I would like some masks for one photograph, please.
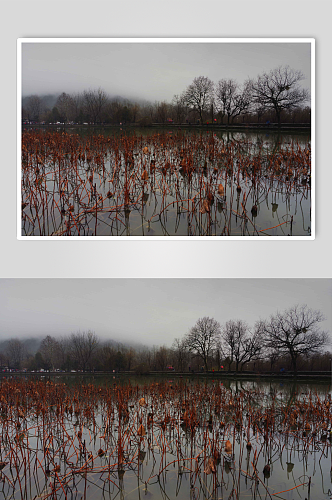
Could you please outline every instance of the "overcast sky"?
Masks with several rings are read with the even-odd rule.
[[[170,346],[176,337],[180,338],[187,333],[199,318],[205,316],[213,317],[222,324],[231,319],[243,319],[253,326],[257,319],[267,319],[270,315],[298,304],[306,304],[313,309],[319,309],[327,319],[321,324],[322,328],[332,333],[332,279],[0,279],[0,341],[10,337],[23,337],[54,335],[69,335],[74,332],[92,329],[100,338],[131,342],[141,342],[146,345],[165,345]]]
[[[175,94],[181,94],[194,78],[203,75],[216,82],[224,78],[233,78],[242,84],[248,77],[255,78],[261,72],[270,70],[282,65],[288,65],[292,68],[303,72],[305,78],[302,82],[303,87],[310,89],[310,43],[228,43],[22,43],[22,95],[58,93],[63,92],[72,93],[84,90],[102,88],[111,95],[117,95],[127,98],[139,98],[154,101],[171,100]]]

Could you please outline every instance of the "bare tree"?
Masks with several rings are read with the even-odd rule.
[[[71,353],[72,349],[70,337],[66,336],[61,336],[63,337],[58,338],[58,350],[59,362],[59,366],[64,369],[69,369]]]
[[[175,118],[176,123],[181,123],[184,121],[186,113],[187,113],[187,107],[185,101],[184,94],[180,94],[182,95],[174,95],[173,99],[172,100],[172,104],[174,112]]]
[[[273,371],[273,369],[277,362],[280,358],[280,354],[277,350],[270,348],[266,350],[265,351],[265,358],[269,363],[270,372],[271,371]]]
[[[251,82],[252,93],[253,97],[253,102],[263,107],[267,110],[273,109],[276,114],[278,124],[280,127],[281,117],[282,110],[291,110],[297,107],[301,104],[309,100],[309,93],[307,89],[301,89],[298,83],[305,78],[301,71],[296,71],[287,66],[283,67],[280,67],[258,76],[257,80]]]
[[[231,79],[227,80],[223,79],[217,83],[216,92],[216,105],[222,117],[227,115],[227,122],[229,125],[231,117],[233,119],[248,110],[251,103],[251,84],[249,81],[245,82],[242,88],[239,85],[235,80]]]
[[[60,349],[60,345],[58,341],[52,336],[48,335],[42,341],[39,350],[42,355],[44,360],[48,367],[54,371],[55,367],[59,367],[61,356]]]
[[[225,115],[228,116],[228,124],[231,114],[233,98],[237,90],[238,84],[232,79],[227,80],[223,79],[218,81],[215,94],[216,94],[216,103],[218,111],[221,116],[222,120]]]
[[[0,367],[3,367],[8,365],[8,354],[1,352],[0,353]]]
[[[144,347],[138,351],[136,356],[137,360],[137,363],[141,365],[146,365],[147,369],[149,370],[151,369],[152,361],[152,354],[151,349]]]
[[[129,371],[132,369],[132,365],[133,366],[135,361],[136,355],[135,349],[134,349],[131,347],[124,349],[125,362],[126,366],[125,369]]]
[[[74,118],[75,114],[76,106],[75,102],[70,95],[63,92],[58,98],[55,105],[57,108],[61,116],[62,120],[66,123]]]
[[[135,102],[136,103],[131,104],[131,108],[132,120],[133,123],[136,123],[136,120],[140,110],[140,106],[139,104]]]
[[[113,345],[105,344],[100,346],[96,352],[97,354],[98,362],[102,370],[109,371],[113,369],[114,369],[115,363],[115,357],[116,351]]]
[[[155,356],[155,361],[157,366],[161,371],[165,371],[167,367],[169,355],[168,350],[166,346],[160,346],[160,347],[156,349]]]
[[[242,372],[244,365],[252,361],[257,361],[262,357],[263,345],[261,337],[259,331],[255,330],[254,332],[247,332],[250,334],[242,341],[242,354],[240,351],[239,363],[241,363],[241,370]]]
[[[86,332],[79,332],[71,335],[70,340],[71,355],[76,362],[79,367],[84,371],[86,370],[92,358],[93,353],[97,349],[99,341],[94,331],[90,330]]]
[[[168,116],[168,112],[169,106],[166,102],[167,101],[161,101],[163,102],[158,102],[155,104],[156,108],[156,109],[157,122],[165,124]]]
[[[185,367],[188,362],[188,349],[184,340],[180,340],[179,338],[175,338],[172,345],[172,349],[174,357],[176,361],[177,369],[183,372]]]
[[[265,107],[261,104],[259,102],[255,102],[253,105],[253,113],[257,115],[257,123],[259,123],[262,116],[264,115],[265,111]]]
[[[237,344],[237,340],[240,335],[241,337],[241,329],[238,328],[235,321],[228,321],[222,329],[220,346],[222,350],[224,357],[229,359],[228,371],[234,361]]]
[[[183,95],[184,101],[187,105],[191,107],[199,113],[201,124],[203,121],[203,112],[210,108],[211,104],[213,101],[213,97],[214,84],[208,77],[200,76],[193,80],[192,84],[189,85]]]
[[[139,116],[139,123],[144,126],[152,124],[154,120],[155,116],[155,106],[150,103],[146,103],[141,106]]]
[[[72,119],[76,122],[82,123],[84,120],[83,114],[84,106],[84,98],[83,93],[78,93],[74,94],[71,94],[71,100],[72,112],[71,110],[72,115]]]
[[[186,336],[184,340],[187,348],[196,355],[202,359],[206,371],[208,371],[208,362],[216,345],[217,340],[221,333],[220,324],[212,318],[204,317],[199,319]]]
[[[13,368],[20,369],[24,356],[24,348],[23,344],[20,340],[16,339],[10,339],[7,344],[6,352],[8,356],[10,363]]]
[[[319,325],[324,319],[322,312],[310,309],[307,305],[297,305],[281,313],[278,312],[267,321],[260,321],[257,325],[257,330],[261,335],[266,348],[276,350],[282,355],[290,355],[293,370],[297,372],[297,361],[300,355],[308,355],[319,351],[330,342],[327,332],[320,329]]]
[[[30,96],[27,102],[26,109],[28,116],[29,122],[30,120],[37,121],[38,123],[42,110],[42,102],[40,98],[36,95],[31,95],[33,96]]]
[[[100,116],[108,101],[106,93],[100,88],[98,90],[94,90],[84,91],[83,96],[83,100],[85,111],[88,116],[90,121],[95,124],[100,118]]]
[[[221,336],[222,347],[224,355],[230,359],[229,367],[234,361],[236,364],[236,370],[237,372],[241,363],[241,370],[244,365],[253,360],[257,360],[260,356],[262,349],[262,343],[258,332],[256,329],[252,334],[246,322],[239,320],[229,320],[223,328]]]

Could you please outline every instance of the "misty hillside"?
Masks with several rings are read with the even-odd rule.
[[[39,99],[41,100],[41,104],[43,109],[52,109],[56,104],[58,98],[61,94],[61,92],[54,94],[47,94],[43,95],[39,94],[32,94],[26,95],[22,97],[22,107],[26,107],[31,96],[34,95],[38,95]],[[112,95],[108,94],[108,98],[112,101],[123,103],[127,102],[128,100],[134,100],[132,99],[128,98],[118,95]],[[144,99],[134,99],[135,103],[136,102],[141,105],[149,102]]]
[[[48,94],[46,95],[40,95],[38,96],[40,99],[42,103],[43,108],[47,109],[51,109],[54,107],[57,100],[60,94]],[[27,106],[29,98],[32,96],[30,95],[26,96],[23,96],[22,101],[22,106],[25,107]]]
[[[139,351],[148,347],[146,345],[140,342],[135,341],[131,342],[127,341],[112,339],[99,338],[101,347],[103,345],[107,345],[115,347],[121,346],[125,348],[132,348]],[[45,336],[41,337],[30,337],[32,338],[15,337],[15,340],[19,340],[23,343],[25,352],[29,354],[35,355],[39,349],[42,341],[47,335],[46,333]],[[8,338],[0,341],[0,352],[3,352],[7,349],[8,342],[12,339]]]
[[[30,338],[14,338],[18,340],[19,340],[23,343],[24,347],[26,353],[34,355],[38,350],[40,346],[42,339],[42,337],[34,337]],[[8,339],[0,341],[0,352],[2,352],[6,350],[8,343],[10,339]]]

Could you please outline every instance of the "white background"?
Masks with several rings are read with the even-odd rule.
[[[1,171],[0,188],[1,240],[0,277],[232,277],[331,277],[331,254],[332,246],[331,227],[332,147],[331,95],[332,91],[331,56],[331,1],[257,1],[171,0],[87,2],[76,0],[10,1],[2,2],[1,61]],[[303,37],[316,39],[316,239],[312,241],[134,241],[24,241],[16,239],[16,39],[23,37],[132,37]]]

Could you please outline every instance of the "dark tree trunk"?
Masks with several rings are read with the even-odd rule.
[[[281,125],[281,109],[280,111],[277,107],[276,110],[276,114],[278,126],[279,129]]]
[[[291,354],[291,358],[292,366],[294,373],[297,373],[297,359],[296,354],[295,356],[292,352]]]

